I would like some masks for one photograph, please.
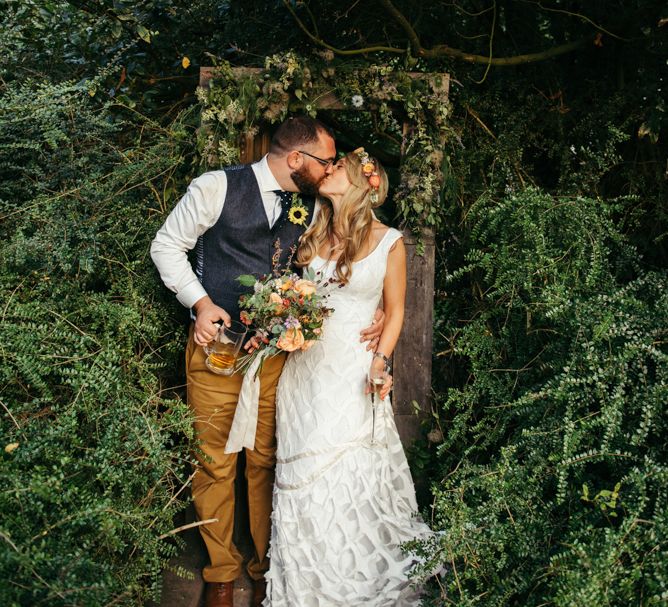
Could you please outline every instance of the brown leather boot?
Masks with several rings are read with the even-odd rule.
[[[207,583],[206,588],[205,607],[233,607],[234,581],[221,583]]]
[[[252,607],[261,607],[262,603],[266,596],[266,582],[263,578],[262,580],[252,580],[253,590],[253,594]]]

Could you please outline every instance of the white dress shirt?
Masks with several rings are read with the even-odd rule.
[[[191,308],[196,302],[207,294],[197,277],[187,257],[187,252],[195,247],[198,238],[216,223],[221,215],[227,192],[227,182],[226,173],[222,170],[205,173],[192,181],[185,194],[177,204],[157,233],[151,245],[151,256],[165,285],[176,294],[178,301],[186,307]],[[256,177],[267,217],[270,227],[279,218],[281,211],[280,197],[274,191],[282,189],[268,166],[266,155],[261,160],[251,165]],[[313,218],[317,214],[314,208]]]

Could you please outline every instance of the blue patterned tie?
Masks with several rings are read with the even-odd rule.
[[[278,195],[281,203],[281,212],[274,225],[278,227],[279,222],[286,217],[289,210],[291,206],[293,194],[292,192],[280,190],[274,190],[274,193]]]
[[[283,210],[290,207],[292,199],[293,193],[288,191],[278,190],[274,190],[274,193],[278,195],[280,199]]]

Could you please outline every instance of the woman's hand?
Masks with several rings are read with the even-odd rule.
[[[393,378],[391,374],[387,373],[386,380],[381,389],[379,393],[381,400],[384,400],[388,396],[392,389],[393,385]]]
[[[381,399],[385,399],[391,391],[393,384],[393,377],[387,370],[385,361],[382,358],[374,356],[369,371],[369,378],[374,377],[381,377],[384,381],[378,392],[378,394]],[[374,388],[370,381],[366,384],[365,394],[368,394],[374,391]]]
[[[265,337],[261,336],[257,334],[252,336],[244,346],[244,348],[248,354],[252,354],[254,351],[259,349],[263,343],[266,344],[270,341]]]

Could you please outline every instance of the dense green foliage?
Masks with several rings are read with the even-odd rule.
[[[0,467],[0,601],[4,605],[75,605],[140,604],[156,583],[165,559],[176,550],[172,541],[159,538],[173,527],[172,517],[181,504],[173,498],[187,477],[188,449],[181,437],[190,435],[189,416],[179,396],[163,389],[173,384],[173,368],[184,337],[172,310],[158,289],[147,251],[149,240],[168,201],[163,194],[183,158],[177,142],[187,134],[164,131],[147,121],[110,123],[108,109],[94,107],[87,91],[68,84],[52,85],[29,82],[7,88],[0,103],[0,190],[3,246],[1,254],[0,381],[2,388],[2,463]],[[122,128],[138,133],[123,143]]]
[[[470,242],[465,264],[444,278],[454,301],[443,300],[439,331],[450,338],[451,364],[464,368],[469,376],[457,387],[443,388],[439,423],[444,437],[436,449],[439,470],[448,474],[435,488],[435,521],[446,533],[439,546],[430,548],[432,556],[452,564],[447,583],[449,597],[459,605],[542,605],[626,605],[662,603],[668,591],[666,463],[666,409],[668,401],[668,275],[639,269],[636,251],[620,236],[613,220],[613,206],[582,197],[553,197],[530,188],[500,199],[482,198],[469,211]],[[468,312],[468,322],[457,321]]]
[[[666,247],[668,190],[664,175],[666,142],[641,135],[660,105],[661,74],[646,67],[660,60],[658,39],[647,40],[644,49],[611,49],[608,37],[602,55],[562,59],[512,73],[491,72],[483,89],[455,89],[453,97],[459,138],[451,143],[452,175],[443,196],[451,202],[449,226],[442,232],[437,283],[435,349],[436,442],[417,448],[417,459],[434,481],[434,522],[446,532],[442,542],[425,551],[449,563],[449,575],[441,582],[454,605],[648,605],[666,602],[668,574],[665,479],[666,464],[667,354]],[[435,587],[433,605],[443,604],[443,590]]]
[[[158,226],[198,168],[195,125],[201,109],[194,95],[199,66],[224,59],[235,65],[265,66],[266,57],[296,49],[303,58],[315,50],[318,59],[284,77],[293,109],[313,110],[304,82],[329,81],[345,99],[360,92],[369,105],[351,115],[321,112],[347,150],[364,143],[381,158],[397,186],[402,133],[397,125],[421,105],[400,89],[402,109],[385,77],[405,71],[448,72],[451,76],[446,142],[429,160],[441,163],[437,171],[417,164],[411,174],[443,173],[438,214],[433,414],[411,458],[432,491],[422,497],[443,537],[417,549],[449,567],[426,601],[434,605],[653,605],[668,601],[666,442],[668,288],[665,71],[667,54],[665,5],[657,0],[434,2],[235,1],[178,3],[173,0],[111,1],[9,0],[2,14],[0,86],[0,344],[2,459],[0,470],[0,600],[7,605],[141,605],[158,585],[158,572],[175,549],[167,534],[188,474],[190,428],[181,393],[182,312],[162,286],[148,258],[148,245]],[[391,208],[412,222],[420,212],[397,188]],[[217,99],[216,110],[227,109],[230,129],[250,127],[249,116]],[[487,60],[541,52],[535,63],[498,67]],[[388,68],[377,84],[358,78],[370,64]],[[385,95],[396,115],[389,130],[379,110]],[[569,52],[547,54],[573,42]]]

